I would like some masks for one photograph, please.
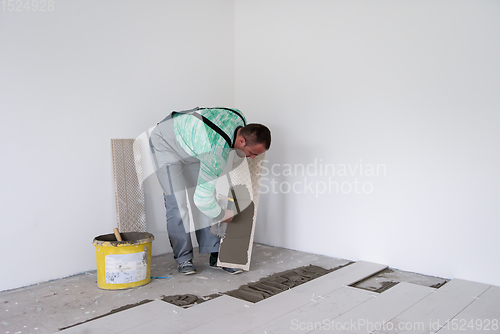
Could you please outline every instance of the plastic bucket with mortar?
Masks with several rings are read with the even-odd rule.
[[[152,234],[144,232],[127,232],[121,233],[122,241],[117,241],[114,234],[107,234],[96,237],[93,241],[96,251],[97,273],[97,279],[98,287],[102,289],[111,290],[125,289],[144,285],[150,282],[151,264],[151,256],[152,242],[155,238]]]

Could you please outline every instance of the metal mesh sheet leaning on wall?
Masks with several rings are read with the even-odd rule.
[[[258,206],[263,165],[265,157],[265,154],[261,154],[253,159],[247,158],[240,158],[235,155],[233,162],[233,170],[229,172],[230,185],[233,187],[241,185],[246,187],[254,204],[254,211],[251,229],[250,230],[249,245],[241,245],[241,247],[247,248],[247,262],[244,264],[238,264],[220,261],[224,256],[224,239],[231,237],[229,226],[225,236],[221,241],[221,246],[219,256],[218,265],[223,267],[238,268],[248,271],[250,266],[252,249],[255,229],[255,224],[258,210]]]
[[[117,226],[120,232],[146,232],[146,221],[144,201],[144,194],[142,186],[142,167],[140,143],[138,140],[130,139],[111,139],[115,189],[115,195],[117,215]]]

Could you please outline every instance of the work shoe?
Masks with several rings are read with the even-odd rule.
[[[215,268],[221,269],[222,270],[232,275],[234,275],[242,273],[243,271],[242,269],[236,268],[220,267],[216,266]]]
[[[210,254],[209,263],[212,268],[213,267],[217,265],[218,257],[218,252],[214,252]]]
[[[196,272],[196,271],[193,264],[191,260],[188,260],[178,265],[178,270],[181,274],[186,275],[195,274]]]
[[[218,254],[219,253],[211,253],[209,263],[211,268],[220,269],[228,273],[233,275],[242,273],[243,271],[242,269],[236,268],[230,268],[217,266]]]

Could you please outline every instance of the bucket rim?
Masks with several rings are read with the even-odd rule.
[[[93,240],[93,246],[124,246],[139,245],[148,243],[153,242],[154,238],[153,234],[146,232],[122,232],[121,235],[123,239],[131,239],[129,240],[117,241],[115,237],[114,233],[106,234],[97,236]]]

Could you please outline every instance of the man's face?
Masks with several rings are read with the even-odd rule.
[[[243,136],[239,135],[239,131],[234,144],[234,149],[235,149],[238,156],[243,157],[243,156],[252,158],[253,159],[258,155],[266,152],[267,151],[263,143],[261,143],[253,145],[247,145],[246,140]]]
[[[264,144],[260,143],[261,144],[258,144],[250,146],[246,146],[246,145],[238,149],[241,151],[245,154],[246,157],[251,157],[249,158],[254,159],[256,156],[266,152],[267,151],[265,148]]]

